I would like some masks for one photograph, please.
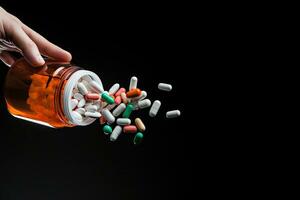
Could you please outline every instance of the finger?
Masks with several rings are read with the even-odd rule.
[[[41,56],[36,44],[33,42],[23,30],[23,29],[18,26],[11,25],[7,32],[9,39],[11,39],[14,44],[21,49],[26,60],[33,66],[40,66],[44,64],[45,62],[43,58]]]
[[[46,56],[58,60],[67,62],[71,61],[72,57],[70,53],[64,50],[50,42],[42,36],[27,26],[25,25],[22,26],[22,27],[25,32],[35,43],[38,47],[41,53]]]
[[[11,66],[16,60],[16,58],[10,54],[10,53],[6,51],[2,51],[1,53],[0,51],[0,58],[7,66]]]

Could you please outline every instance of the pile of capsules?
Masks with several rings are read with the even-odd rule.
[[[108,91],[104,91],[103,86],[99,84],[89,76],[84,76],[77,84],[73,90],[73,94],[71,100],[72,116],[81,122],[85,117],[100,118],[100,124],[103,125],[103,130],[104,134],[109,135],[110,133],[110,140],[115,141],[123,131],[125,133],[136,133],[133,142],[135,144],[139,144],[143,138],[143,133],[146,129],[146,128],[143,122],[140,118],[136,118],[133,124],[130,118],[131,113],[135,110],[138,110],[150,107],[149,114],[150,117],[155,117],[160,109],[161,103],[159,100],[155,100],[151,106],[151,101],[149,99],[145,99],[148,93],[137,88],[138,79],[135,77],[131,77],[129,89],[126,93],[126,88],[121,88],[118,83],[114,84]],[[163,83],[158,83],[158,89],[165,91],[171,91],[173,87],[169,84]],[[173,110],[166,113],[166,118],[174,118],[180,116],[180,110]],[[112,126],[115,121],[117,125],[112,130]]]

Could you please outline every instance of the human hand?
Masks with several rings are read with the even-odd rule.
[[[41,55],[65,62],[69,62],[72,58],[71,54],[68,52],[53,44],[36,32],[24,24],[16,17],[12,15],[6,11],[0,6],[0,39],[4,39],[12,42],[21,50],[23,55],[28,62],[33,66],[42,66],[45,62]],[[7,64],[11,65],[15,62],[15,58],[7,51],[3,51],[2,52],[0,48],[0,59]]]

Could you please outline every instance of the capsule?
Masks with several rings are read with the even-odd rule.
[[[133,110],[134,106],[130,103],[126,106],[126,108],[122,116],[124,117],[122,118],[129,118],[129,117],[131,114]]]
[[[137,127],[133,125],[127,125],[123,127],[123,132],[126,133],[136,133],[137,131]]]
[[[77,105],[78,108],[80,108],[84,106],[85,106],[86,102],[87,101],[83,98],[80,100],[79,101]]]
[[[149,99],[145,99],[143,100],[138,102],[137,105],[139,109],[141,109],[146,108],[151,106],[151,101]]]
[[[133,142],[135,145],[140,144],[141,143],[143,138],[143,134],[140,132],[138,132],[135,136]]]
[[[113,115],[116,117],[120,115],[126,108],[126,105],[123,103],[122,103],[113,111]]]
[[[126,94],[127,98],[131,98],[140,96],[141,94],[141,90],[137,88],[135,89],[133,89],[127,92]]]
[[[83,114],[87,111],[83,108],[77,108],[75,111],[82,115],[85,115]]]
[[[118,125],[114,128],[114,129],[110,136],[110,141],[114,141],[118,138],[122,131],[122,127]]]
[[[85,115],[87,117],[97,118],[101,117],[101,113],[97,112],[85,112],[84,116]]]
[[[88,94],[88,91],[86,87],[83,83],[81,83],[81,82],[77,84],[77,87],[79,91],[82,95],[84,95]]]
[[[72,111],[72,115],[76,120],[81,121],[82,121],[82,115],[76,111]]]
[[[129,88],[129,91],[133,89],[136,89],[137,88],[137,84],[138,80],[137,77],[133,76],[134,77],[131,77]]]
[[[99,93],[103,93],[104,91],[103,87],[100,83],[99,85],[96,81],[93,81],[89,82],[89,83],[93,90]]]
[[[136,127],[137,127],[139,131],[143,132],[147,129],[146,128],[144,124],[140,118],[136,118],[135,121]]]
[[[124,91],[123,93],[122,91],[121,96],[123,103],[127,104],[128,102],[128,100]]]
[[[113,98],[106,92],[103,92],[101,96],[101,98],[109,104],[114,104],[115,102]]]
[[[120,94],[124,92],[125,93],[126,93],[126,89],[124,88],[120,88],[115,94],[116,97],[122,95]]]
[[[91,105],[86,106],[85,109],[90,112],[94,112],[97,111],[97,106],[95,105],[89,104]]]
[[[130,125],[131,124],[131,120],[127,118],[118,118],[116,122],[117,124],[122,126],[126,125]]]
[[[155,117],[157,114],[160,108],[161,104],[162,103],[158,100],[154,101],[151,108],[149,112],[149,116],[151,117]]]
[[[120,86],[117,82],[116,84],[115,84],[109,89],[109,93],[110,95],[114,95],[118,90]]]
[[[78,93],[76,93],[72,96],[79,101],[82,99],[83,99],[83,95],[77,92]]]
[[[78,105],[78,100],[76,99],[71,99],[70,103],[72,111],[75,107],[76,109],[77,103]]]
[[[115,119],[115,118],[109,110],[105,108],[105,109],[102,110],[102,113],[105,118],[107,121],[107,122],[111,124],[114,123]]]
[[[121,96],[117,96],[115,99],[115,102],[118,106],[122,101],[122,100]]]
[[[107,125],[106,124],[103,128],[103,130],[104,134],[108,135],[112,133],[112,129],[111,126]]]
[[[99,94],[95,93],[89,93],[85,95],[86,100],[99,100],[100,97]]]
[[[170,84],[163,83],[159,83],[158,85],[158,89],[164,91],[171,91],[172,89],[172,85]]]
[[[181,114],[179,110],[175,110],[171,111],[168,111],[166,114],[166,118],[175,118],[180,116]]]
[[[111,104],[107,106],[106,105],[106,110],[107,108],[110,112],[117,104]]]

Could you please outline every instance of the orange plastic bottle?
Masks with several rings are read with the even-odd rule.
[[[90,77],[99,84],[102,84],[100,78],[94,73],[69,63],[64,63],[50,60],[46,60],[45,66],[37,67],[33,67],[23,58],[21,58],[12,65],[6,77],[4,89],[4,94],[7,105],[8,111],[15,117],[55,128],[78,126],[76,125],[82,126],[89,125],[97,119],[91,118],[87,118],[81,121],[76,120],[71,114],[72,110],[70,104],[70,100],[73,93],[73,89],[81,78],[88,75]]]

